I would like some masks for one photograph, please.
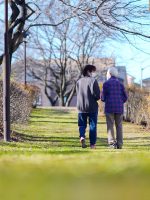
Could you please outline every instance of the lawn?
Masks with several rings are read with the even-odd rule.
[[[112,150],[107,147],[106,123],[104,117],[99,116],[98,125],[98,133],[97,148],[94,150],[88,149],[82,149],[79,142],[77,122],[77,110],[43,109],[38,108],[33,111],[30,117],[29,123],[25,125],[13,125],[13,142],[7,143],[0,141],[0,199],[5,200],[43,200],[56,199],[65,200],[96,199],[107,200],[126,199],[149,200],[150,170],[150,133],[141,127],[130,123],[124,123],[124,148],[121,150]],[[88,140],[88,129],[87,131],[87,142]]]

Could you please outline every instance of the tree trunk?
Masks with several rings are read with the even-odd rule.
[[[4,54],[0,55],[0,65],[2,65],[3,61],[3,55]]]
[[[64,106],[64,98],[62,94],[61,94],[59,98],[59,106]]]
[[[75,93],[76,85],[74,85],[69,95],[65,104],[66,107],[69,107],[71,101]]]
[[[51,93],[48,92],[48,88],[50,92],[50,89],[49,88],[46,84],[45,86],[45,94],[47,97],[51,105],[51,106],[55,106],[58,99],[58,96],[56,96],[52,98]]]

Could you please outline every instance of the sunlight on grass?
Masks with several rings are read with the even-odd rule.
[[[107,144],[106,125],[104,116],[99,117],[98,128],[97,150],[91,150],[90,148],[84,149],[80,148],[77,123],[77,112],[73,110],[43,109],[35,109],[32,113],[29,123],[25,125],[13,125],[14,134],[13,135],[14,141],[9,143],[0,141],[0,196],[2,200],[8,199],[15,200],[38,200],[59,199],[63,200],[98,199],[138,199],[148,199],[150,176],[150,132],[149,132],[134,124],[124,123],[124,148],[121,150],[112,150],[108,149]],[[88,141],[88,129],[87,131],[87,143]]]

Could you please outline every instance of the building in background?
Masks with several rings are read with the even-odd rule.
[[[118,70],[118,78],[126,87],[128,83],[127,82],[127,76],[126,67],[124,66],[116,66],[116,67]]]
[[[144,88],[150,92],[150,78],[145,78],[147,79],[143,79],[143,88]]]
[[[129,74],[127,74],[127,83],[128,87],[131,87],[135,85],[135,77]]]

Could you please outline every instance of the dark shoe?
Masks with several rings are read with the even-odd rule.
[[[86,139],[82,138],[80,140],[82,148],[87,148],[87,146],[85,142],[85,140]]]
[[[122,149],[122,146],[118,146],[117,144],[117,149]]]

